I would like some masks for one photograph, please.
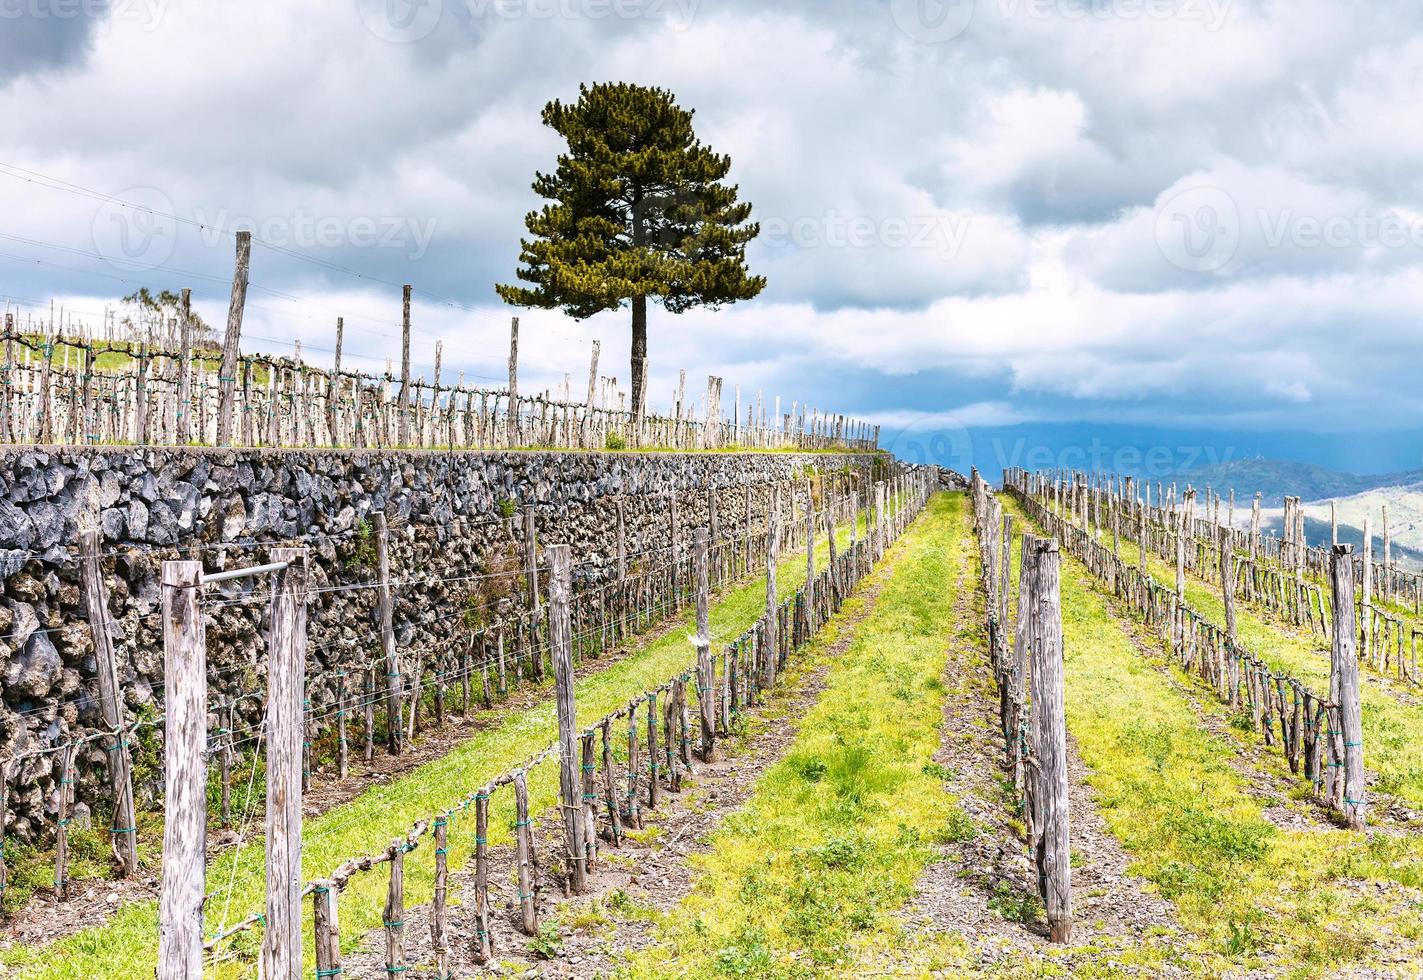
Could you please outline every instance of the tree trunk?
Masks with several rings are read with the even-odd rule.
[[[647,297],[637,296],[632,298],[631,389],[632,393],[631,408],[634,419],[640,419],[644,416],[645,400],[644,376],[647,354]]]

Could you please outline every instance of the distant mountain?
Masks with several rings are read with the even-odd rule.
[[[1265,507],[1281,507],[1285,496],[1297,496],[1306,502],[1351,496],[1381,488],[1410,486],[1423,483],[1423,469],[1382,475],[1360,475],[1333,470],[1311,464],[1261,458],[1237,460],[1198,468],[1177,479],[1177,483],[1187,482],[1198,488],[1210,487],[1225,497],[1232,488],[1236,492],[1237,512],[1242,504],[1247,508],[1257,491],[1262,493]]]

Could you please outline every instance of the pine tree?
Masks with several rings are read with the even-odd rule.
[[[748,275],[744,246],[759,234],[759,224],[748,223],[752,205],[737,200],[738,187],[721,183],[731,168],[730,156],[716,154],[697,139],[692,126],[693,110],[682,110],[670,91],[625,83],[582,85],[576,105],[552,101],[542,111],[543,122],[566,139],[569,150],[558,157],[554,174],[536,173],[532,189],[550,202],[525,217],[531,238],[523,239],[517,278],[533,286],[497,285],[498,294],[511,305],[562,309],[577,319],[632,305],[632,409],[638,417],[644,412],[648,298],[655,299],[674,314],[702,304],[711,308],[756,296],[765,286],[765,277]]]

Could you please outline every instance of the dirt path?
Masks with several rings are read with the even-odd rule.
[[[556,923],[556,937],[534,944],[513,925],[518,906],[513,847],[491,848],[490,893],[495,960],[501,973],[567,978],[610,975],[626,955],[653,943],[656,918],[679,903],[694,887],[694,871],[688,858],[709,848],[709,836],[749,798],[764,771],[782,758],[797,737],[800,721],[820,696],[828,669],[853,640],[855,626],[869,615],[898,558],[892,554],[837,625],[837,637],[815,663],[799,665],[769,702],[743,712],[740,734],[719,744],[715,761],[695,764],[695,773],[678,794],[665,791],[658,809],[647,811],[645,778],[640,782],[645,827],[620,847],[604,846],[587,895],[567,899],[554,888],[540,888],[537,898],[540,924]],[[474,890],[473,866],[450,873],[450,944],[453,976],[467,976],[489,968],[477,966],[472,957]],[[428,906],[406,911],[406,951],[411,963],[433,964]],[[346,958],[346,975],[358,978],[385,978],[383,934],[369,933],[359,953]],[[536,821],[540,866],[556,863],[552,852],[559,833],[552,810]]]
[[[1016,796],[1006,769],[1003,738],[998,727],[998,705],[981,623],[986,620],[982,591],[965,566],[959,569],[955,616],[962,625],[949,649],[943,742],[935,759],[948,770],[947,786],[973,822],[975,832],[952,834],[957,839],[943,846],[943,859],[929,866],[919,880],[918,893],[901,915],[906,931],[914,941],[953,933],[968,941],[969,959],[986,972],[1013,959],[1044,953],[1050,948],[1024,841]],[[1086,780],[1088,772],[1069,737],[1069,802],[1072,819],[1074,946],[1088,946],[1108,937],[1119,942],[1179,933],[1172,905],[1127,872],[1130,858],[1104,824]],[[1071,975],[1072,954],[1052,960]]]

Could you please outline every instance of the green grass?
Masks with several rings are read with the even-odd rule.
[[[1394,795],[1416,807],[1423,806],[1423,703],[1409,704],[1378,686],[1372,671],[1362,670],[1360,691],[1365,768],[1378,774],[1375,789]],[[1319,693],[1327,694],[1329,687],[1329,656],[1323,639],[1280,623],[1252,604],[1236,602],[1237,629],[1240,643],[1276,671],[1290,673]],[[1187,602],[1214,623],[1224,624],[1224,604],[1217,587],[1188,572],[1186,579]],[[1175,566],[1149,553],[1148,570],[1159,582],[1175,584]],[[1122,540],[1122,558],[1134,566],[1139,560],[1139,551],[1135,543]]]
[[[1084,568],[1076,560],[1064,559],[1062,576],[1067,724],[1087,767],[1099,811],[1133,858],[1132,869],[1175,903],[1180,922],[1195,937],[1187,946],[1169,951],[1172,958],[1188,957],[1193,975],[1220,975],[1263,966],[1284,975],[1326,976],[1394,949],[1419,957],[1418,886],[1423,880],[1423,843],[1417,837],[1359,833],[1326,826],[1308,830],[1283,830],[1266,820],[1245,779],[1231,764],[1239,744],[1256,736],[1227,729],[1230,735],[1212,735],[1176,684],[1192,683],[1183,673],[1139,652]],[[1267,756],[1273,777],[1285,783],[1291,779],[1276,756]],[[1214,696],[1200,687],[1203,704]]]
[[[952,829],[964,834],[966,819],[943,787],[941,771],[929,765],[939,745],[946,649],[954,626],[952,584],[970,558],[963,495],[940,496],[895,547],[897,561],[873,608],[857,626],[848,648],[830,665],[824,689],[784,759],[765,772],[746,806],[725,821],[706,855],[694,859],[698,873],[694,890],[659,927],[659,945],[634,957],[625,970],[630,977],[713,976],[797,977],[846,967],[858,954],[894,941],[899,932],[891,916],[912,894],[915,880]],[[806,660],[812,661],[838,634],[829,630],[817,637]]]
[[[550,698],[530,709],[508,715],[499,709],[475,715],[491,724],[445,756],[420,767],[389,784],[374,786],[352,801],[304,823],[302,868],[307,879],[325,875],[349,857],[378,852],[415,822],[448,807],[489,779],[513,768],[557,739],[556,709]],[[151,978],[155,969],[158,927],[156,902],[125,905],[107,924],[78,932],[45,947],[16,946],[0,954],[0,964],[20,969],[20,976],[48,980]],[[678,627],[606,669],[581,679],[576,687],[579,720],[588,723],[625,704],[632,697],[659,684],[692,662],[693,613],[689,610]],[[207,930],[214,931],[263,907],[263,852],[259,820],[255,843],[212,857],[208,870]],[[353,948],[366,931],[379,926],[387,876],[378,872],[358,875],[344,891],[340,908],[344,947]],[[734,637],[756,620],[764,606],[764,577],[731,590],[711,608],[711,626],[715,636]],[[434,871],[426,841],[406,862],[406,902],[411,906],[430,900]],[[554,804],[557,792],[557,767],[545,764],[529,772],[530,805],[536,813]],[[449,839],[449,866],[462,867],[473,855],[473,815],[454,820]],[[512,793],[500,792],[491,801],[490,844],[509,841],[513,824]],[[805,578],[805,556],[789,555],[778,568],[778,586],[783,597],[792,594]],[[230,960],[219,971],[220,976],[246,976],[250,963]],[[248,957],[256,945],[252,934],[237,938],[232,949]],[[822,568],[829,557],[823,534],[817,553]]]

